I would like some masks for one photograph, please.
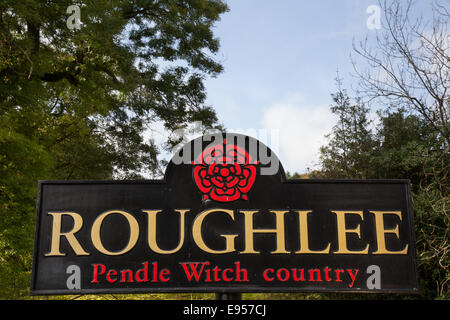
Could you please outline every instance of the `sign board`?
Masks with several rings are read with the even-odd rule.
[[[175,154],[168,166],[163,180],[111,181],[39,181],[34,255],[31,288],[31,294],[128,293],[161,292],[324,292],[328,291],[373,292],[399,292],[412,293],[418,291],[410,189],[408,180],[287,180],[276,155],[262,143],[250,137],[237,134],[218,134],[200,137],[188,143]]]

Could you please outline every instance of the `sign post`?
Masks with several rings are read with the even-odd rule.
[[[410,188],[407,180],[286,180],[283,168],[275,154],[259,141],[247,136],[227,133],[200,137],[186,144],[172,159],[162,180],[114,181],[40,181],[38,187],[37,214],[31,290],[32,295],[61,294],[191,292],[215,292],[217,298],[238,299],[241,292],[377,292],[418,293]]]

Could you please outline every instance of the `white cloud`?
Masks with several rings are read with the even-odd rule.
[[[277,154],[285,170],[291,172],[305,173],[307,168],[314,169],[319,157],[319,148],[327,143],[325,135],[330,133],[337,120],[330,110],[329,105],[313,104],[307,103],[303,95],[299,93],[293,93],[265,108],[262,113],[259,128],[252,128],[248,127],[244,129],[230,128],[227,131],[249,135],[264,143]],[[153,124],[151,128],[145,132],[144,136],[146,140],[151,138],[158,144],[165,142],[171,133],[166,130],[161,122],[158,121]],[[169,160],[173,155],[168,152],[162,152],[159,158]],[[192,139],[199,135],[193,135],[188,137]]]
[[[264,111],[262,125],[269,130],[278,130],[279,134],[279,146],[268,146],[277,152],[285,171],[294,172],[305,173],[308,168],[313,169],[318,162],[319,156],[319,148],[326,143],[325,135],[331,132],[332,127],[336,122],[336,117],[332,114],[328,105],[318,105],[308,104],[301,93],[293,93],[282,100],[274,103]]]

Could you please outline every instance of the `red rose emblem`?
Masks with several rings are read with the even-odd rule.
[[[242,199],[247,200],[247,193],[251,188],[255,180],[257,162],[253,161],[248,153],[242,148],[233,144],[227,144],[225,139],[224,143],[209,147],[200,154],[196,162],[193,162],[194,167],[193,174],[196,185],[203,194],[203,200],[210,198],[217,201],[226,202]]]

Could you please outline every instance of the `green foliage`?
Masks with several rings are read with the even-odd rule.
[[[328,145],[322,147],[320,156],[321,164],[321,171],[310,176],[325,178],[369,178],[410,179],[413,199],[413,208],[415,215],[415,231],[421,293],[421,298],[449,298],[450,265],[449,252],[449,232],[450,228],[449,211],[450,199],[449,192],[450,186],[448,174],[450,156],[445,139],[438,130],[418,114],[410,113],[403,109],[387,110],[378,113],[379,121],[374,133],[369,128],[369,123],[364,116],[369,111],[361,105],[351,106],[345,93],[339,88],[338,93],[333,96],[335,104],[331,110],[339,116],[339,121],[329,136]]]
[[[337,78],[338,89],[337,93],[332,95],[334,103],[330,110],[338,116],[338,122],[333,128],[332,132],[326,136],[329,141],[328,145],[320,147],[320,159],[323,169],[328,177],[337,178],[365,178],[370,174],[371,168],[369,165],[370,157],[374,146],[369,127],[372,123],[367,117],[368,113],[368,109],[358,98],[353,104],[345,89],[341,89],[341,81]]]
[[[8,297],[25,294],[29,283],[31,257],[34,228],[35,196],[38,176],[46,172],[48,166],[52,166],[51,159],[46,151],[38,142],[36,138],[30,139],[8,127],[4,122],[5,118],[1,118],[0,135],[0,145],[1,149],[0,158],[0,247],[0,297]]]
[[[218,125],[214,109],[205,105],[206,95],[203,80],[205,76],[215,76],[222,71],[222,65],[213,59],[219,48],[219,40],[213,36],[213,25],[228,8],[222,0],[157,1],[93,0],[79,1],[5,0],[0,2],[0,297],[17,298],[28,294],[37,185],[38,179],[91,179],[142,178],[142,172],[158,174],[161,169],[157,156],[163,146],[158,146],[151,140],[144,140],[144,131],[160,120],[168,131],[182,128],[194,121],[202,121],[204,129]],[[67,7],[76,3],[80,6],[81,29],[69,29],[65,23],[70,14],[66,13]]]
[[[286,178],[289,179],[305,179],[309,178],[309,175],[307,174],[300,174],[296,172],[295,171],[292,175],[288,170],[286,173]]]
[[[373,41],[362,41],[357,45],[353,44],[353,49],[365,63],[365,68],[361,69],[354,62],[354,70],[359,80],[358,87],[359,93],[374,103],[378,103],[386,111],[379,114],[380,124],[376,133],[372,138],[376,144],[369,161],[374,170],[369,177],[377,178],[407,178],[411,180],[415,218],[416,244],[422,297],[449,299],[450,268],[449,257],[449,207],[450,203],[449,190],[450,139],[449,130],[449,118],[450,102],[448,94],[449,74],[448,28],[449,14],[443,1],[432,1],[427,8],[432,15],[428,17],[423,16],[412,0],[404,1],[379,1],[380,8],[385,18],[382,26]],[[355,170],[362,170],[356,166]]]

